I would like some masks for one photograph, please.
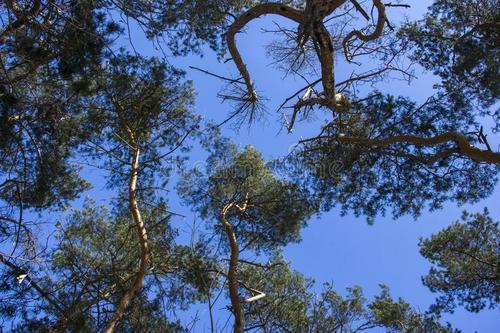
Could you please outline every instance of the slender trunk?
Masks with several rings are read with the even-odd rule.
[[[243,333],[244,329],[244,315],[242,306],[240,300],[238,290],[237,269],[239,253],[239,250],[235,233],[231,225],[226,218],[226,214],[229,209],[233,207],[233,204],[229,204],[223,209],[220,217],[225,229],[230,245],[230,251],[231,251],[229,264],[228,277],[229,294],[233,311],[235,318],[234,329],[234,333]]]
[[[130,172],[129,189],[129,209],[135,223],[141,250],[139,268],[134,282],[132,286],[122,297],[112,317],[105,330],[105,333],[113,333],[125,311],[133,299],[143,286],[145,277],[148,269],[150,256],[146,230],[143,222],[141,216],[137,201],[136,193],[136,189],[138,174],[140,150],[136,143],[133,133],[124,120],[121,112],[119,112],[122,129],[126,132],[129,138],[131,148],[133,152],[133,155]]]

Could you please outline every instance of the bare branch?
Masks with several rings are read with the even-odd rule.
[[[238,17],[230,26],[227,33],[227,40],[228,48],[233,60],[237,67],[246,85],[250,101],[257,101],[257,96],[247,68],[236,46],[235,35],[251,21],[261,16],[271,14],[278,15],[292,20],[300,24],[303,20],[302,12],[292,7],[283,4],[269,3],[260,4],[253,7]]]
[[[385,5],[383,4],[381,0],[373,0],[373,5],[377,8],[378,14],[378,18],[375,30],[374,32],[368,35],[359,30],[355,30],[349,33],[344,39],[343,43],[344,53],[347,61],[351,62],[352,58],[349,53],[349,44],[352,38],[356,37],[364,42],[368,42],[379,38],[382,34],[386,19]]]

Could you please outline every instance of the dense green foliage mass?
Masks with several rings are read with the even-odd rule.
[[[196,169],[185,175],[178,187],[179,192],[188,204],[197,209],[202,218],[217,221],[214,230],[222,236],[220,243],[227,244],[229,256],[227,272],[218,272],[227,277],[231,308],[235,318],[234,331],[240,333],[244,331],[245,323],[245,310],[241,300],[239,267],[240,263],[240,253],[253,249],[259,254],[261,250],[271,251],[290,242],[295,242],[299,240],[301,229],[314,210],[314,206],[308,200],[307,193],[295,184],[276,178],[264,161],[260,153],[251,146],[247,146],[244,151],[238,152],[235,146],[222,139],[218,139],[211,155],[209,156],[205,176],[201,171]],[[249,297],[245,302],[251,302]]]
[[[235,227],[237,236],[244,246],[256,249],[271,249],[276,246],[282,245],[300,240],[300,230],[315,209],[308,199],[307,193],[294,184],[287,181],[276,178],[266,164],[259,152],[249,145],[244,151],[238,152],[233,144],[223,143],[221,147],[208,158],[205,177],[201,170],[192,170],[179,185],[179,190],[189,205],[197,209],[203,218],[218,221],[223,207],[233,202],[239,205],[246,205],[246,209],[242,212],[235,209],[228,212],[227,218]],[[221,226],[217,221],[216,226]]]
[[[110,318],[113,308],[123,293],[130,288],[134,277],[136,264],[139,257],[139,250],[134,240],[134,230],[130,228],[130,216],[128,210],[117,207],[116,212],[110,212],[92,202],[87,202],[82,210],[75,210],[63,221],[59,221],[56,238],[57,246],[47,254],[51,274],[38,282],[39,287],[46,292],[41,294],[26,284],[20,284],[12,277],[2,283],[2,304],[0,309],[2,316],[20,316],[22,321],[17,331],[44,332],[50,329],[62,329],[73,332],[101,331]],[[211,264],[205,260],[204,248],[200,243],[190,247],[174,244],[175,233],[168,223],[170,215],[164,202],[158,202],[153,209],[142,209],[143,219],[150,233],[151,257],[151,269],[148,273],[146,287],[128,309],[121,331],[125,332],[151,330],[150,325],[162,330],[167,330],[173,324],[169,322],[167,312],[173,310],[173,306],[183,308],[195,300],[202,298],[207,291],[206,283],[210,283],[210,276],[199,276],[200,272],[207,272]],[[22,273],[7,268],[7,276],[18,275]],[[30,277],[36,280],[42,277],[34,274]],[[33,305],[24,308],[23,303]]]
[[[429,238],[421,240],[420,247],[421,254],[430,261],[433,266],[429,272],[423,279],[423,283],[433,291],[440,294],[434,307],[435,311],[451,311],[458,305],[463,305],[469,311],[478,312],[486,307],[493,308],[498,307],[499,297],[500,235],[499,223],[491,217],[486,209],[483,213],[470,214],[464,211],[461,222],[455,223]]]
[[[205,8],[205,2],[184,2],[142,1],[126,2],[81,0],[33,1],[5,1],[0,8],[2,23],[0,34],[0,59],[2,67],[0,74],[0,146],[2,157],[0,168],[0,196],[3,203],[0,214],[4,223],[16,221],[21,210],[33,207],[42,209],[59,205],[74,199],[89,186],[80,178],[78,167],[69,161],[74,157],[75,149],[100,134],[96,125],[84,120],[98,120],[85,114],[89,99],[96,99],[96,94],[101,94],[99,83],[103,63],[118,56],[114,42],[134,27],[140,26],[148,31],[148,36],[160,38],[163,34],[170,47],[170,52],[185,53],[198,50],[203,43],[209,43],[214,49],[218,47],[219,35],[224,28],[226,16],[244,6],[245,2],[216,2]],[[13,225],[1,231],[0,237],[7,239],[15,232]],[[164,68],[173,78],[172,85],[180,72]],[[131,62],[127,60],[112,60],[113,64]],[[166,66],[157,62],[157,68]]]
[[[296,178],[312,188],[327,210],[338,204],[345,213],[353,211],[358,215],[366,215],[370,220],[392,208],[393,215],[397,217],[406,214],[419,215],[424,208],[440,209],[445,201],[453,200],[459,203],[474,202],[491,194],[497,182],[499,167],[494,164],[479,163],[461,154],[452,142],[445,141],[430,145],[419,145],[418,137],[438,137],[443,133],[469,132],[474,123],[468,116],[473,110],[469,107],[456,108],[446,94],[430,99],[420,106],[406,98],[377,94],[362,103],[352,105],[352,110],[342,118],[342,126],[337,126],[336,119],[324,126],[320,135],[302,141],[300,148],[290,160],[291,168],[296,171]],[[474,142],[478,139],[471,133],[470,140]],[[407,139],[415,139],[415,143],[408,143]]]
[[[90,78],[99,67],[105,50],[118,28],[104,16],[100,7],[91,1],[68,2],[64,7],[64,11],[56,10],[61,3],[42,4],[37,1],[19,4],[10,1],[0,9],[4,24],[0,40],[0,58],[2,66],[0,77],[0,115],[1,119],[0,148],[3,156],[0,173],[2,199],[8,207],[30,207],[41,208],[55,206],[75,198],[87,186],[78,175],[78,169],[68,162],[76,146],[92,134],[80,131],[81,115],[81,93],[86,93]],[[6,212],[1,215],[10,218],[14,217]]]
[[[128,170],[133,151],[129,144],[129,135],[132,134],[136,145],[140,150],[140,161],[141,165],[140,180],[141,193],[149,193],[149,186],[159,179],[166,185],[174,164],[182,162],[182,158],[176,154],[177,150],[187,151],[188,147],[182,143],[186,136],[195,134],[199,124],[199,119],[193,112],[193,91],[190,83],[183,80],[182,72],[155,58],[150,59],[126,54],[114,56],[95,78],[95,93],[85,99],[86,114],[83,124],[85,132],[96,133],[82,145],[80,152],[97,160],[107,172],[109,178],[108,185],[113,188],[125,189],[129,177]]]
[[[191,52],[200,53],[202,44],[207,44],[214,50],[224,54],[225,41],[221,37],[225,32],[229,23],[228,17],[235,15],[245,8],[255,2],[251,0],[224,0],[220,1],[208,0],[184,1],[177,0],[159,1],[138,0],[134,1],[121,2],[117,4],[118,9],[133,20],[144,29],[147,37],[165,43],[174,55],[185,55]],[[110,1],[103,1],[108,6],[113,6],[114,2]]]
[[[413,23],[403,29],[402,33],[414,44],[415,50],[414,59],[428,70],[441,77],[443,87],[447,90],[456,94],[464,95],[469,102],[476,100],[488,106],[498,101],[500,90],[498,79],[500,75],[498,64],[500,60],[500,30],[498,23],[500,16],[500,9],[496,0],[473,0],[465,2],[452,0],[436,0],[430,8],[424,19]]]

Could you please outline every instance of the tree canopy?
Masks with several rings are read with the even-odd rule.
[[[207,1],[5,0],[0,6],[0,328],[16,332],[194,332],[199,319],[209,323],[211,331],[314,332],[354,332],[373,330],[392,332],[459,332],[440,317],[460,306],[473,313],[498,307],[499,224],[486,208],[483,213],[464,213],[462,219],[420,242],[420,252],[432,266],[421,282],[438,296],[426,312],[400,298],[394,298],[385,284],[374,297],[366,297],[360,285],[338,292],[330,282],[319,289],[315,281],[295,271],[282,250],[290,243],[300,244],[302,232],[311,220],[338,207],[341,215],[365,216],[370,223],[389,213],[394,220],[408,214],[415,218],[451,204],[474,204],[493,195],[500,170],[500,155],[493,135],[499,131],[499,5],[493,0],[453,1],[435,0],[421,19],[400,22],[395,11],[413,9],[404,2],[342,0],[268,1],[230,0]],[[227,138],[226,124],[238,130],[247,125],[251,139],[258,137],[251,126],[260,119],[275,121],[259,87],[261,79],[245,61],[243,32],[257,19],[271,15],[281,18],[270,31],[276,39],[266,47],[267,56],[284,75],[284,84],[302,82],[303,86],[278,103],[277,112],[286,135],[301,134],[294,147],[271,159],[252,145],[242,147]],[[232,102],[228,116],[216,126],[197,110],[195,86],[176,61],[180,56],[209,54],[235,75],[226,76],[195,68],[224,82],[219,98]],[[431,73],[437,81],[431,96],[398,96],[399,86],[417,81],[420,68]],[[182,318],[199,306],[208,306],[205,318]],[[204,168],[192,168],[193,159],[205,160]],[[223,313],[230,315],[224,325],[216,319]],[[185,223],[194,219],[186,241]]]
[[[265,332],[353,332],[381,328],[387,332],[457,332],[448,324],[440,324],[434,316],[420,313],[401,298],[396,300],[392,299],[388,286],[380,285],[380,293],[371,300],[367,299],[359,285],[347,289],[345,296],[335,290],[332,284],[325,284],[320,294],[314,292],[314,281],[305,277],[300,273],[292,271],[287,262],[278,254],[274,255],[264,268],[257,269],[247,266],[243,274],[243,281],[266,293],[266,297],[262,303],[252,305],[248,312],[248,328],[259,327]]]
[[[306,194],[296,185],[275,178],[264,162],[260,153],[248,145],[243,152],[238,152],[235,146],[223,141],[221,146],[208,158],[207,169],[208,174],[204,177],[199,170],[194,170],[179,184],[180,192],[187,202],[200,211],[202,217],[217,220],[215,230],[225,233],[225,240],[229,245],[230,258],[227,273],[229,293],[235,318],[235,332],[243,333],[244,329],[244,311],[240,301],[238,264],[240,253],[246,249],[265,250],[269,251],[293,241],[299,241],[300,230],[315,208],[308,201]],[[218,165],[222,160],[224,165]]]
[[[422,239],[420,245],[420,252],[433,265],[428,274],[423,279],[423,283],[433,291],[441,294],[438,298],[434,310],[452,311],[457,305],[464,305],[467,310],[477,312],[487,307],[494,308],[498,306],[498,293],[499,287],[498,280],[500,256],[499,249],[499,222],[494,220],[490,217],[487,209],[482,213],[471,214],[464,211],[461,222],[456,222],[438,233],[426,239]]]
[[[500,12],[497,3],[493,1],[473,0],[465,4],[458,1],[435,1],[423,19],[412,23],[405,27],[402,32],[414,46],[415,52],[412,56],[418,63],[441,78],[443,87],[450,92],[465,96],[465,100],[469,102],[480,102],[484,106],[489,106],[497,102],[500,95],[500,89],[497,78],[499,74],[498,64],[499,58],[499,38],[498,19]]]

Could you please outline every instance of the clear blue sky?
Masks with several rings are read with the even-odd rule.
[[[286,258],[292,262],[292,267],[318,282],[318,288],[325,282],[333,282],[338,291],[343,291],[348,286],[361,285],[369,297],[379,293],[378,283],[389,285],[394,297],[401,297],[424,312],[435,296],[422,285],[420,278],[429,270],[429,265],[418,253],[418,239],[436,232],[459,218],[462,210],[481,211],[485,206],[489,207],[492,215],[497,220],[500,216],[500,193],[498,189],[489,199],[471,206],[458,207],[450,202],[442,211],[425,213],[417,220],[407,217],[394,221],[390,217],[378,218],[373,226],[367,225],[364,218],[356,218],[352,216],[341,217],[336,210],[310,221],[309,226],[303,230],[301,243],[287,246],[285,250]],[[274,21],[279,21],[274,17],[266,17],[254,22],[246,33],[238,35],[238,44],[258,89],[268,100],[267,109],[270,113],[266,121],[236,133],[227,126],[222,133],[242,146],[251,144],[261,150],[266,158],[282,157],[299,138],[318,131],[318,122],[298,123],[295,134],[279,133],[281,125],[280,116],[274,112],[283,99],[301,87],[302,83],[290,77],[283,79],[283,73],[274,69],[266,55],[264,45],[273,39],[270,34],[263,34],[261,28],[271,28]],[[222,104],[216,96],[223,85],[221,81],[188,68],[189,64],[223,75],[235,74],[235,67],[231,62],[219,64],[214,53],[207,49],[202,57],[170,58],[171,63],[186,70],[188,78],[193,80],[198,94],[196,111],[209,119],[221,122],[231,110],[231,104]],[[500,320],[497,312],[485,311],[479,314],[472,314],[459,309],[455,314],[446,317],[454,326],[466,332],[496,332],[495,327],[500,327]],[[409,86],[405,82],[395,81],[379,86],[384,92],[409,96],[418,101],[422,101],[432,93],[433,77],[427,74]],[[177,197],[172,193],[168,199],[172,210],[187,215],[186,219],[173,221],[179,225],[195,220],[188,207],[181,206]],[[411,18],[419,18],[431,0],[407,1],[414,7],[405,13]],[[158,53],[140,35],[135,33],[134,46],[142,53],[154,55]],[[89,178],[96,186],[89,194],[105,198],[100,178],[93,171]],[[352,68],[340,60],[337,64],[336,80],[341,80]],[[401,20],[404,11],[393,9],[388,13],[393,21]],[[205,155],[197,148],[193,151],[193,163]],[[200,332],[204,331],[203,320],[197,327]],[[498,146],[498,139],[493,145]],[[218,308],[224,308],[222,303]]]

